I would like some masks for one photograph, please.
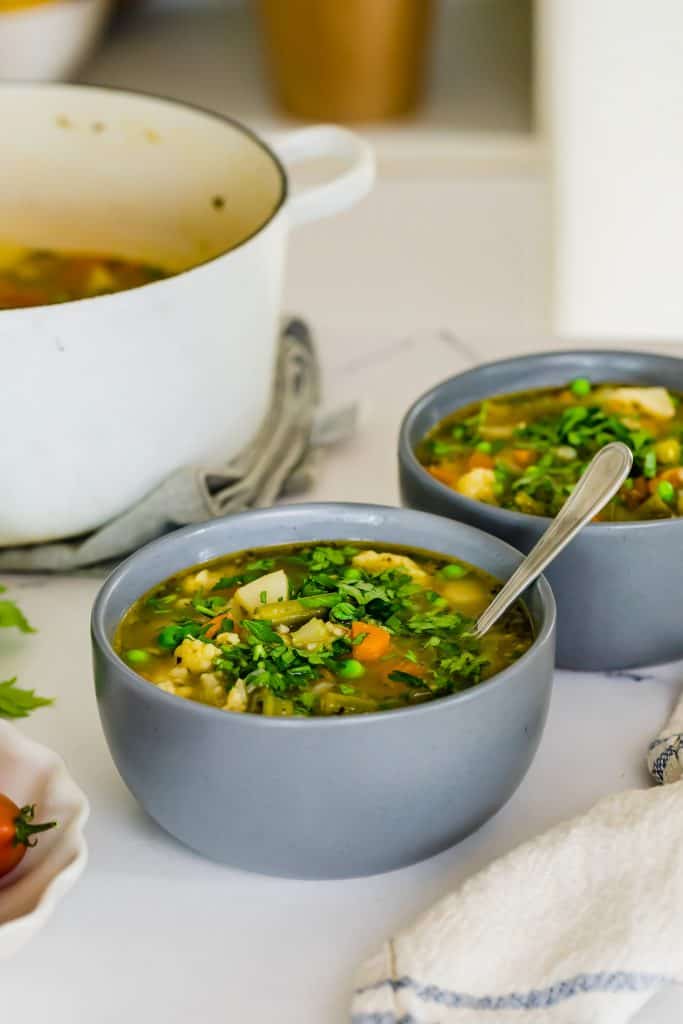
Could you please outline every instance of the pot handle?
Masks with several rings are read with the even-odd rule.
[[[372,147],[356,134],[344,128],[332,125],[321,125],[303,129],[273,140],[273,148],[285,165],[322,157],[336,157],[351,161],[351,166],[326,183],[307,188],[289,198],[286,209],[293,226],[336,214],[355,204],[369,192],[375,179],[375,161]]]

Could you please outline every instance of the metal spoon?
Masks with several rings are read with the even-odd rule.
[[[493,600],[480,616],[475,625],[473,633],[478,637],[483,636],[509,607],[592,518],[613,498],[631,470],[633,459],[630,449],[622,443],[616,442],[605,446],[594,456],[564,505],[549,527]]]

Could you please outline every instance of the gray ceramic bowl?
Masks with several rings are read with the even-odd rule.
[[[500,577],[507,577],[520,562],[520,555],[505,544],[474,529],[419,512],[376,506],[344,504],[308,504],[243,514],[178,531],[143,548],[113,572],[96,598],[92,621],[96,691],[101,719],[113,759],[128,787],[151,816],[171,834],[203,854],[238,867],[274,875],[313,878],[348,877],[395,869],[437,853],[472,832],[507,801],[525,774],[539,742],[547,712],[553,671],[555,606],[549,586],[542,579],[529,593],[528,604],[538,632],[534,644],[515,665],[472,690],[413,708],[345,718],[279,719],[225,712],[164,693],[135,674],[115,653],[110,643],[118,622],[132,602],[156,583],[186,567],[242,549],[301,541],[354,539],[422,547],[465,559]]]
[[[660,521],[588,525],[546,572],[558,605],[558,665],[571,669],[606,670],[635,667],[683,658],[683,634],[680,611],[681,581],[683,577],[683,520],[675,519]],[[477,526],[527,553],[547,528],[551,520],[493,507],[467,498],[435,480],[415,459],[415,446],[438,422],[461,406],[491,395],[562,384],[581,375],[593,380],[662,385],[683,391],[683,359],[609,350],[548,353],[489,363],[444,381],[416,401],[402,423],[399,442],[399,473],[403,504]]]

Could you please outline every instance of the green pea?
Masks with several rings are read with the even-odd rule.
[[[130,664],[139,665],[146,663],[149,659],[149,655],[145,650],[139,649],[129,649],[126,653],[125,657]]]
[[[476,451],[481,453],[488,454],[492,453],[492,446],[491,442],[485,441],[480,441],[476,446]]]
[[[446,580],[453,580],[461,578],[467,574],[467,569],[456,563],[450,563],[442,567],[439,574]]]
[[[672,503],[675,497],[675,490],[672,484],[668,480],[663,480],[658,484],[657,493],[661,500],[667,503]]]
[[[337,672],[342,678],[349,679],[355,679],[359,678],[365,674],[365,669],[361,662],[356,659],[348,658],[342,665]]]
[[[344,580],[352,581],[357,580],[361,578],[362,574],[357,568],[353,567],[349,567],[344,570],[343,575]]]
[[[589,395],[592,389],[592,386],[590,380],[586,378],[577,378],[570,384],[570,389],[574,396],[581,398]]]
[[[163,628],[158,635],[157,642],[160,647],[170,650],[176,647],[180,642],[181,638],[180,634],[181,632],[176,626],[170,625]]]

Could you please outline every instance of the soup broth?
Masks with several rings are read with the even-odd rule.
[[[339,543],[320,545],[295,545],[238,554],[180,573],[139,599],[124,617],[115,638],[115,648],[131,667],[160,690],[229,711],[281,716],[342,715],[407,707],[470,688],[510,665],[528,649],[534,637],[531,622],[524,605],[518,601],[481,640],[470,633],[476,618],[501,586],[493,577],[470,565],[438,555],[384,546],[377,551],[364,544]]]
[[[466,406],[443,421],[422,442],[415,453],[430,474],[442,483],[467,497],[507,509],[535,515],[556,516],[594,454],[607,443],[620,440],[632,449],[634,457],[633,471],[615,498],[599,513],[598,521],[624,521],[662,519],[683,515],[683,411],[680,395],[665,388],[611,384],[595,384],[582,377],[563,387],[542,389],[495,397]]]
[[[108,294],[137,287],[170,276],[172,272],[155,265],[104,255],[8,247],[0,251],[0,310],[47,305]]]

